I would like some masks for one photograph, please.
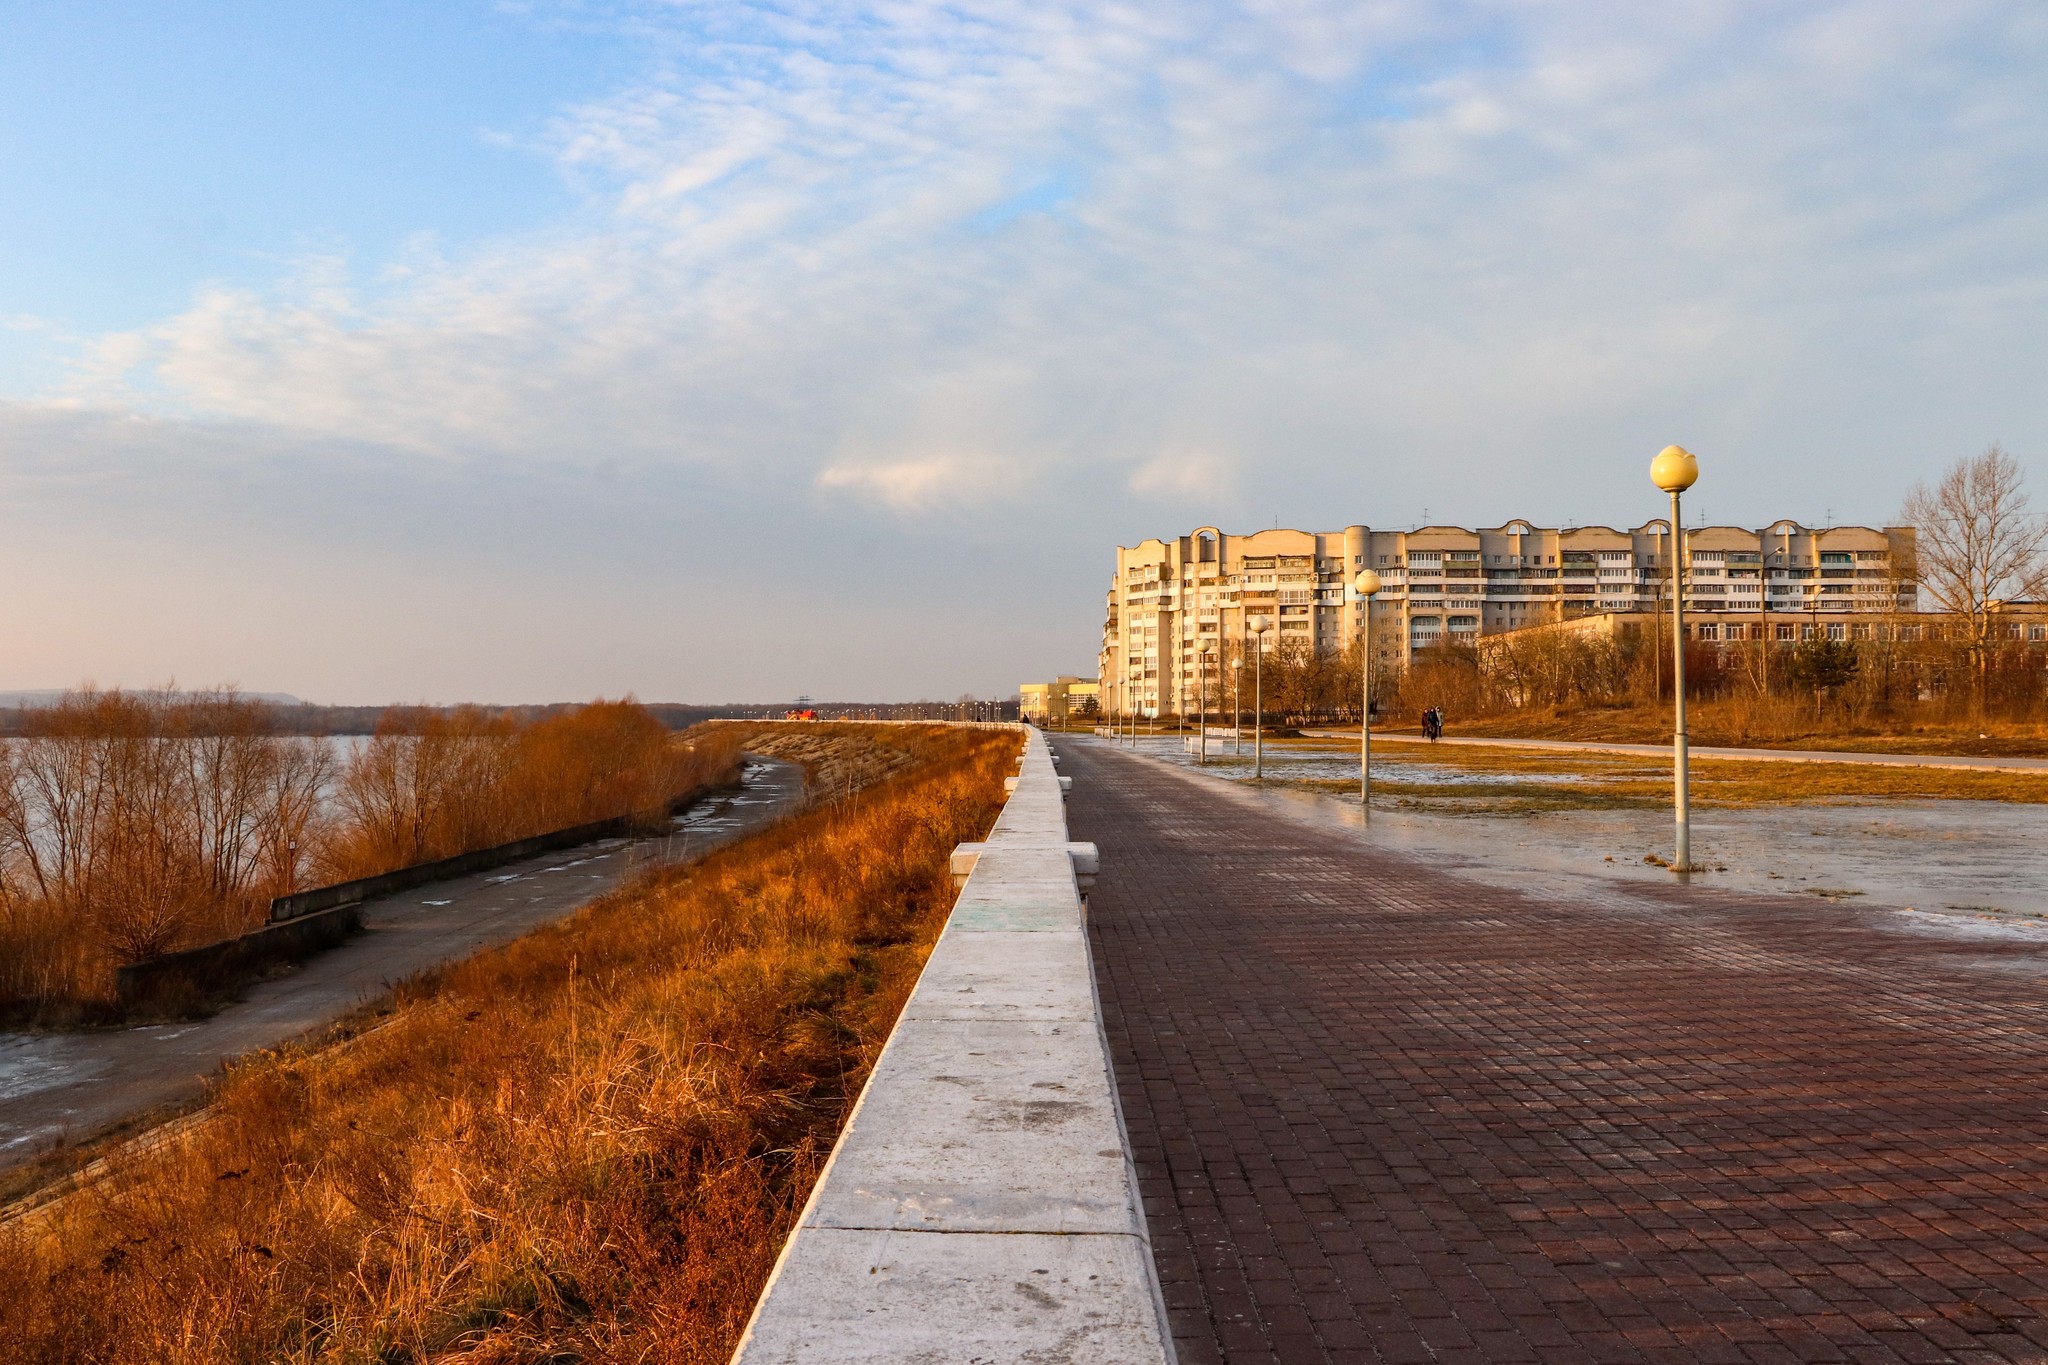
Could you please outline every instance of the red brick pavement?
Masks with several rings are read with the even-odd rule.
[[[1098,842],[1104,858],[1089,910],[1108,1027],[1175,1337],[1184,1362],[2048,1362],[2048,953],[2030,943],[1903,934],[1843,906],[1594,881],[1573,901],[1486,888],[1367,847],[1352,834],[1276,817],[1108,748],[1063,742],[1074,837]]]

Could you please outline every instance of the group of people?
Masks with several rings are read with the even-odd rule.
[[[1422,726],[1425,737],[1433,742],[1441,737],[1443,730],[1443,714],[1441,708],[1433,706],[1422,712]]]

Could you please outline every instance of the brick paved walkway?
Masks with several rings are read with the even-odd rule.
[[[1586,899],[1566,902],[1483,888],[1367,848],[1351,835],[1263,814],[1226,795],[1104,747],[1065,742],[1072,831],[1104,854],[1090,912],[1112,1046],[1181,1362],[2048,1361],[2048,951],[2034,942],[1902,934],[1848,907],[1589,881]]]

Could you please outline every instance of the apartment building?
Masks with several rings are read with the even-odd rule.
[[[1197,649],[1211,640],[1226,654],[1244,646],[1249,618],[1266,617],[1265,649],[1296,644],[1342,651],[1363,628],[1365,604],[1349,585],[1360,569],[1375,568],[1384,586],[1374,604],[1375,653],[1383,666],[1405,666],[1417,649],[1597,614],[1655,611],[1669,604],[1672,547],[1669,523],[1658,519],[1632,531],[1603,527],[1541,528],[1520,520],[1489,529],[1436,526],[1383,532],[1359,524],[1332,533],[1277,529],[1235,536],[1207,526],[1170,540],[1154,539],[1118,549],[1098,664],[1104,710],[1179,715],[1195,697]],[[1911,527],[1808,527],[1784,520],[1762,530],[1723,526],[1691,528],[1683,534],[1686,608],[1709,620],[1738,618],[1774,629],[1778,615],[1825,623],[1915,609],[1914,532]]]

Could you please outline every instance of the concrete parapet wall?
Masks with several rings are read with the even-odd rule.
[[[206,992],[231,986],[270,965],[297,961],[337,944],[361,927],[361,906],[350,903],[265,926],[244,935],[118,967],[116,974],[117,999],[128,1007],[156,999],[168,999],[182,992]]]
[[[793,1365],[797,1362],[1172,1362],[1173,1355],[1096,996],[1074,863],[1088,855],[1068,842],[1061,788],[1042,734],[1028,729],[1020,777],[994,829],[978,847],[950,919],[770,1280],[735,1357],[736,1365]]]
[[[378,898],[440,881],[450,880],[550,852],[608,838],[626,837],[646,822],[644,817],[616,817],[558,830],[346,882],[327,885],[272,900],[268,918],[274,924]]]

